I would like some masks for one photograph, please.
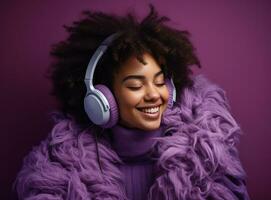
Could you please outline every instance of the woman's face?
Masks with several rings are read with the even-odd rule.
[[[136,128],[144,130],[154,130],[160,127],[161,120],[162,114],[165,110],[168,102],[169,94],[168,90],[165,84],[164,75],[161,70],[161,69],[157,63],[151,55],[147,53],[143,55],[143,58],[146,63],[145,65],[136,59],[136,57],[132,57],[125,62],[121,67],[119,71],[114,76],[113,88],[114,94],[116,98],[119,109],[120,117],[120,124],[130,128]]]

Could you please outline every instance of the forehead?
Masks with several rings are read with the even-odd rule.
[[[130,58],[125,62],[122,65],[118,71],[118,73],[116,74],[119,78],[121,76],[125,76],[134,74],[146,76],[150,75],[150,76],[155,74],[160,71],[162,70],[156,61],[151,55],[146,53],[147,54],[143,54],[143,59],[145,62],[145,64],[142,63],[134,56]]]

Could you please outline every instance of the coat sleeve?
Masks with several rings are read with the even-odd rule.
[[[211,187],[209,196],[212,199],[231,199],[248,200],[249,196],[246,187],[246,174],[241,164],[236,146],[239,141],[239,138],[242,131],[230,112],[230,106],[224,90],[218,86],[201,77],[201,80],[197,82],[195,90],[198,90],[195,101],[194,102],[192,108],[195,117],[194,121],[198,128],[199,126],[204,137],[200,137],[198,144],[203,152],[203,161],[209,160],[213,170],[210,170]]]
[[[47,141],[43,141],[39,146],[34,148],[32,151],[24,160],[23,166],[21,170],[18,174],[15,184],[17,192],[19,199],[36,200],[43,200],[47,199],[54,200],[61,200],[65,198],[67,193],[68,179],[67,171],[57,162],[52,162],[49,155],[48,146],[49,146]]]
[[[86,186],[80,181],[80,175],[73,164],[72,155],[70,154],[75,153],[70,149],[77,144],[72,133],[69,128],[71,123],[66,120],[62,120],[61,122],[56,124],[53,129],[48,138],[32,150],[29,155],[26,156],[21,171],[18,173],[15,185],[19,199],[36,200],[61,200],[63,199],[68,200],[77,199],[75,200],[91,199],[90,195],[88,194]]]

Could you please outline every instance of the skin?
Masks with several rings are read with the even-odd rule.
[[[162,115],[166,108],[169,96],[169,92],[165,84],[164,75],[162,72],[160,67],[155,60],[150,54],[146,53],[143,56],[143,58],[146,63],[145,65],[136,59],[136,57],[132,57],[125,62],[121,67],[118,73],[114,74],[113,89],[114,94],[119,108],[120,118],[120,124],[126,127],[131,128],[135,128],[148,131],[153,130],[159,128],[161,123]],[[146,110],[141,111],[144,108],[156,107],[159,106],[159,109],[157,113],[150,114],[146,113]]]

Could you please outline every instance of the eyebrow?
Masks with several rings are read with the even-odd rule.
[[[130,75],[126,77],[122,80],[122,83],[129,79],[137,79],[144,80],[145,78],[145,76],[141,75]],[[163,71],[162,70],[158,72],[153,76],[156,77],[160,75],[163,74]]]

